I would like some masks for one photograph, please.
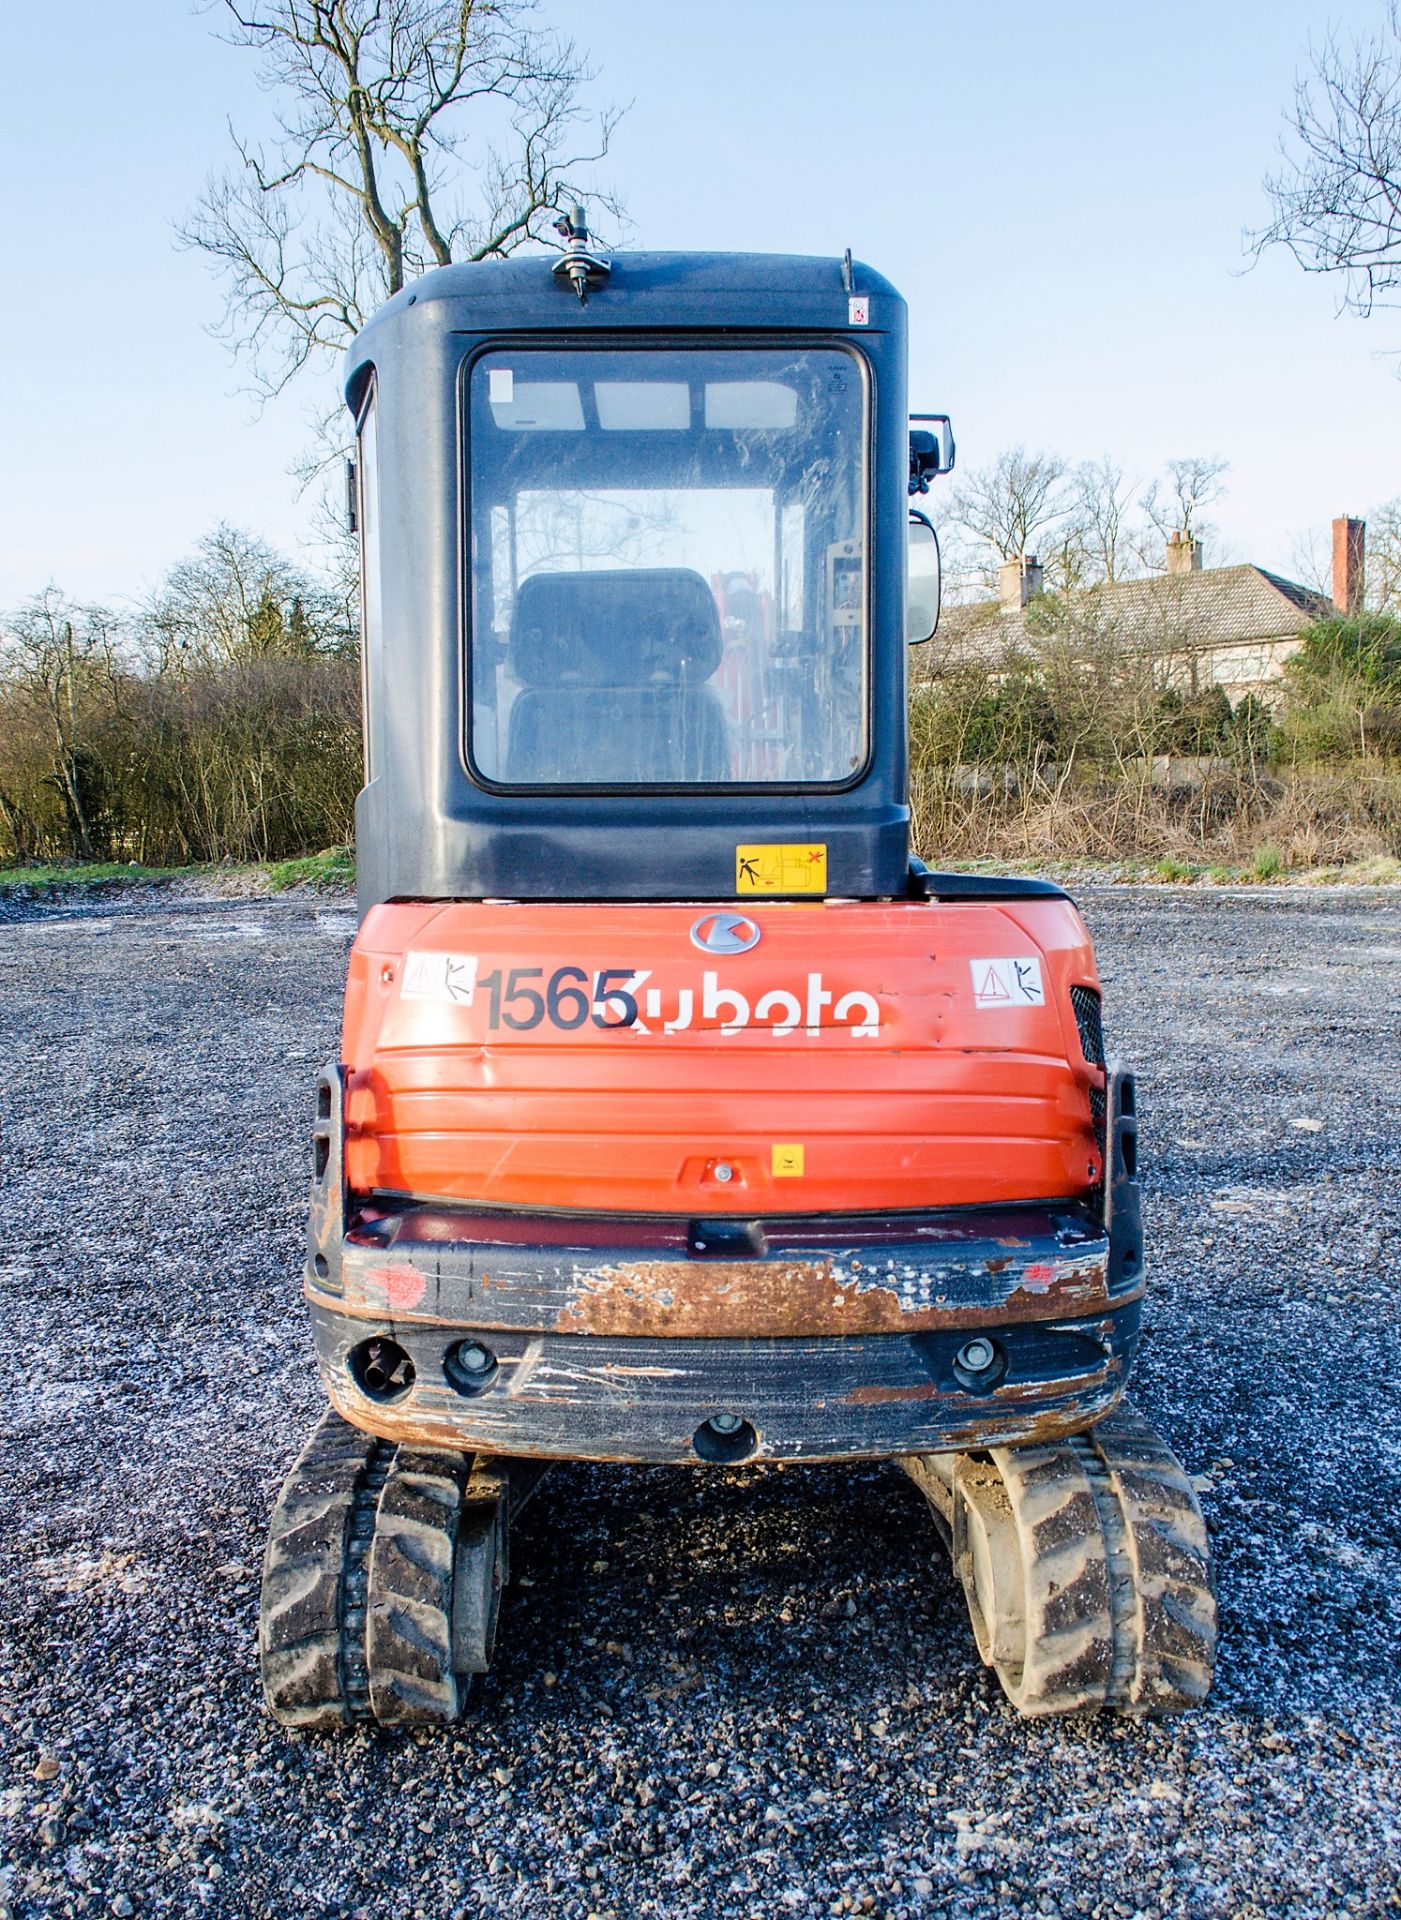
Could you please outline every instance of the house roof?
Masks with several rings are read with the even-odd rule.
[[[1076,617],[1102,627],[1128,630],[1145,645],[1177,650],[1239,645],[1291,637],[1336,611],[1330,599],[1312,590],[1249,563],[1105,584],[1074,592],[1066,598]],[[1003,609],[998,599],[949,606],[941,624],[941,638],[978,650],[1033,643],[1037,635],[1036,600],[1025,609]]]

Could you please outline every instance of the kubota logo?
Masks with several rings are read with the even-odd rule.
[[[745,916],[727,912],[717,912],[705,915],[692,926],[690,936],[692,943],[705,952],[717,955],[733,955],[751,950],[760,941],[761,931],[757,924]]]

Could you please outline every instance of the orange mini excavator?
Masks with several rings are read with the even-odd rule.
[[[359,432],[354,494],[363,556],[366,779],[356,815],[362,920],[351,958],[342,1057],[320,1075],[306,1291],[331,1407],[287,1479],[271,1523],[259,1633],[266,1700],[277,1719],[297,1727],[451,1722],[492,1653],[512,1516],[552,1459],[715,1465],[890,1458],[926,1493],[965,1590],[979,1649],[1021,1712],[1173,1710],[1204,1698],[1216,1627],[1205,1531],[1189,1481],[1161,1440],[1118,1406],[1136,1342],[1144,1282],[1132,1075],[1105,1065],[1095,958],[1075,905],[1048,882],[933,872],[909,856],[905,653],[937,620],[937,538],[910,502],[954,461],[947,419],[907,413],[905,304],[885,280],[850,259],[644,253],[600,258],[576,209],[559,255],[441,268],[392,298],[356,341],[346,390]]]

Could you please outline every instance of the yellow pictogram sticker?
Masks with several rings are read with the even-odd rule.
[[[740,894],[825,894],[827,886],[827,849],[825,843],[740,845],[736,849],[736,891]]]
[[[803,1144],[773,1144],[771,1151],[771,1169],[773,1177],[800,1177],[804,1175],[805,1150]]]

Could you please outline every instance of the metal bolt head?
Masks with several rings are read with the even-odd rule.
[[[716,1180],[722,1182],[729,1182],[734,1176],[734,1169],[732,1165],[723,1162],[717,1164],[714,1170]]]
[[[717,1414],[711,1418],[710,1424],[713,1430],[719,1434],[728,1435],[736,1433],[743,1424],[741,1416],[733,1414]]]
[[[457,1356],[458,1364],[468,1373],[484,1373],[490,1370],[494,1363],[493,1357],[485,1347],[478,1343],[471,1343],[460,1346]]]
[[[985,1371],[993,1365],[996,1357],[992,1342],[986,1338],[978,1337],[966,1343],[957,1356],[958,1363],[969,1372],[977,1373]]]

